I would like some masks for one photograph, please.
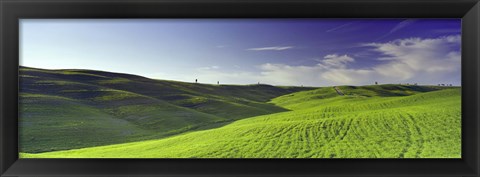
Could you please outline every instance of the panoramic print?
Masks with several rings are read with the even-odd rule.
[[[21,19],[20,24],[19,108],[19,158],[461,158],[461,19]]]

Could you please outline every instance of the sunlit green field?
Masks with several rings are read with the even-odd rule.
[[[66,96],[59,98],[24,93],[23,97],[27,100],[39,100],[52,100],[65,102],[65,114],[58,110],[31,103],[24,109],[50,109],[58,115],[49,119],[42,128],[51,127],[53,131],[44,134],[50,138],[60,138],[51,145],[61,144],[61,140],[73,135],[64,132],[69,132],[81,137],[76,139],[78,146],[65,146],[61,148],[49,150],[48,143],[38,143],[43,149],[30,148],[20,153],[21,158],[461,158],[461,88],[455,87],[413,86],[391,85],[375,85],[371,86],[341,86],[337,87],[344,95],[339,94],[333,87],[311,88],[298,88],[294,90],[282,91],[275,87],[247,92],[243,91],[236,95],[234,89],[217,90],[211,93],[204,91],[195,95],[198,89],[187,90],[189,97],[185,99],[178,98],[169,100],[159,96],[146,96],[158,101],[144,106],[143,104],[99,107],[85,102],[80,107],[75,98]],[[105,95],[92,97],[92,103],[115,99],[126,100],[138,97],[144,97],[146,93],[138,93],[116,86],[125,95],[122,97]],[[69,118],[60,127],[65,128],[65,123],[73,123],[68,128],[79,127],[82,131],[92,129],[84,133],[67,130],[60,131],[51,125]],[[175,121],[167,121],[178,119],[180,113],[189,113],[193,115],[183,119],[182,126],[175,127]],[[35,135],[27,132],[36,130],[23,126],[24,142],[31,142],[27,137]],[[121,129],[132,131],[128,141],[121,142]],[[195,102],[208,103],[208,110],[183,104],[199,104]],[[203,86],[205,90],[216,89],[221,86]],[[147,121],[138,120],[135,116],[146,117]],[[164,84],[169,82],[160,82],[156,85],[160,90],[160,83]],[[108,140],[108,136],[112,137],[108,143],[100,143]],[[226,107],[229,103],[237,107]],[[257,94],[262,99],[254,99]],[[81,144],[90,144],[84,148]],[[111,104],[120,103],[112,100]],[[190,128],[193,126],[204,127],[200,128]],[[68,117],[74,114],[76,118]],[[101,122],[92,124],[87,122]],[[163,104],[157,107],[152,105]]]

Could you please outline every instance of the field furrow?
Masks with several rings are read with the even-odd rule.
[[[290,111],[252,117],[234,122],[219,128],[192,132],[156,140],[152,140],[129,143],[35,154],[22,154],[23,157],[53,157],[76,158],[98,157],[107,158],[140,158],[144,157],[153,158],[459,158],[461,154],[461,124],[460,88],[454,88],[430,90],[413,94],[400,96],[396,95],[391,96],[363,95],[357,89],[341,88],[345,95],[340,97],[332,87],[292,93],[275,98],[269,102],[290,110]]]

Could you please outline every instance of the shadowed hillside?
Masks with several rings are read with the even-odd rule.
[[[294,92],[313,89],[301,87],[278,87],[267,85],[249,85],[245,86],[200,84],[160,80],[155,80],[135,75],[87,70],[49,70],[20,67],[20,152],[41,152],[120,143],[160,138],[194,130],[208,129],[225,125],[233,121],[249,117],[287,111],[286,109],[267,102],[276,97]]]

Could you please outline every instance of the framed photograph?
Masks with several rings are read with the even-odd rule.
[[[0,3],[1,14],[0,133],[0,176],[479,176],[479,90],[480,6],[477,0],[324,1],[320,0],[286,1],[277,0],[257,1],[204,0],[200,1],[66,0],[15,1],[5,0]]]

